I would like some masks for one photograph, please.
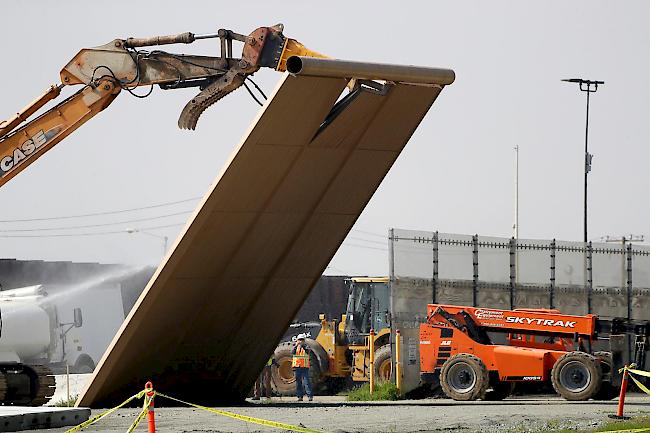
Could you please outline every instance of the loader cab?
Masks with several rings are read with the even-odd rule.
[[[371,329],[378,331],[389,327],[389,320],[390,286],[388,277],[357,277],[346,280],[349,292],[346,316],[345,335],[349,344],[363,344],[365,336],[369,335]]]

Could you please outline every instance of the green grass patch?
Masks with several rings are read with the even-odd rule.
[[[644,429],[646,428],[650,430],[650,416],[643,416],[639,417],[633,417],[632,419],[624,421],[618,421],[610,422],[594,431],[601,432],[613,431],[622,430],[627,430]]]
[[[556,430],[551,428],[540,431],[540,433],[593,433],[619,431],[623,430],[625,431],[645,429],[650,433],[650,416],[641,416],[637,417],[633,417],[632,419],[623,421],[612,421],[594,429],[584,430],[578,430],[560,429]]]
[[[347,396],[347,401],[375,401],[398,400],[402,398],[399,393],[396,386],[391,382],[378,382],[375,386],[374,392],[370,394],[370,387],[368,383],[362,385],[350,391]]]
[[[73,407],[78,397],[78,395],[73,395],[75,396],[72,396],[68,399],[63,399],[56,401],[53,405],[53,406],[58,407]]]

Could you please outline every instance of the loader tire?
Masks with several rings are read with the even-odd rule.
[[[386,344],[375,351],[374,369],[374,373],[375,377],[380,381],[387,382],[391,380],[392,376],[392,363],[391,350],[390,345]]]
[[[277,347],[274,353],[274,358],[278,365],[271,365],[271,386],[274,394],[280,396],[292,396],[296,395],[296,381],[294,372],[292,368],[292,358],[293,342],[284,342]],[[310,359],[310,376],[312,387],[315,393],[322,388],[323,380],[321,367],[321,363],[314,347],[310,342],[313,341],[308,339],[307,342],[310,348],[312,348]]]
[[[487,368],[480,358],[470,354],[457,354],[448,359],[442,366],[440,380],[443,391],[448,397],[458,401],[468,401],[480,399],[484,399],[489,385],[489,378]]]
[[[595,397],[601,389],[602,381],[602,369],[599,360],[594,356],[583,352],[575,351],[564,354],[554,365],[551,372],[551,378],[553,387],[557,393],[567,400],[574,401],[583,401]]]
[[[596,358],[600,360],[601,365],[601,369],[603,373],[603,381],[600,389],[593,398],[596,400],[611,400],[619,396],[620,392],[620,386],[617,386],[612,383],[615,372],[613,370],[613,361],[611,352],[602,351],[598,351],[593,353]]]
[[[491,386],[491,388],[485,394],[484,400],[489,401],[499,401],[503,400],[511,395],[513,391],[515,386],[514,382],[504,382],[500,381]]]

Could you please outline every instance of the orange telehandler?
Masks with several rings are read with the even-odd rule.
[[[420,368],[422,381],[429,384],[438,381],[447,396],[456,400],[499,400],[509,396],[516,382],[539,382],[550,381],[555,391],[567,400],[610,399],[618,395],[621,380],[618,370],[623,364],[623,354],[627,335],[633,335],[635,339],[633,360],[639,365],[644,365],[650,333],[650,322],[638,322],[622,319],[605,320],[591,314],[577,316],[561,314],[558,310],[540,309],[525,309],[505,310],[460,306],[429,304],[427,308],[427,322],[420,325]],[[600,340],[609,342],[609,351],[594,351]]]

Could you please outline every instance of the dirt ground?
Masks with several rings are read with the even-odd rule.
[[[462,403],[444,399],[414,400],[396,402],[358,403],[346,402],[343,397],[316,397],[314,402],[298,404],[292,399],[274,399],[270,402],[252,403],[222,409],[245,415],[292,424],[332,433],[355,432],[436,432],[440,431],[491,432],[532,432],[565,428],[591,429],[610,421],[606,416],[616,411],[616,402],[569,402],[556,397],[541,396],[539,397],[511,398],[501,402],[476,402]],[[232,432],[241,433],[282,431],[277,429],[243,422],[196,409],[186,408],[158,408],[155,413],[159,432]],[[134,409],[123,409],[83,431],[91,432],[122,433],[128,429],[138,410]],[[626,403],[626,415],[650,414],[650,397],[638,394],[631,394]],[[141,423],[137,431],[146,431],[146,420]],[[63,432],[67,429],[50,429],[43,432]]]

